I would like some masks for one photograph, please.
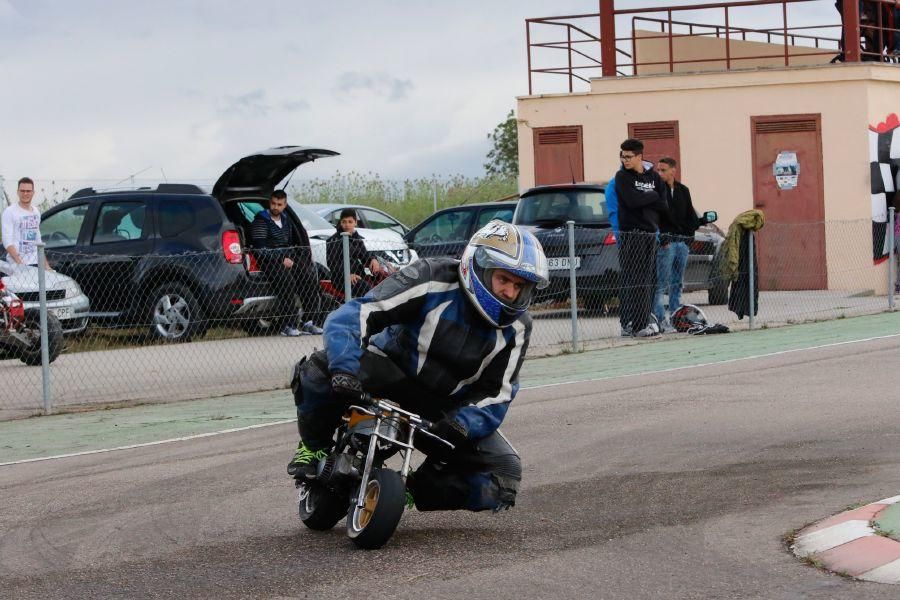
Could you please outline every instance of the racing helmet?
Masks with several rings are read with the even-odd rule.
[[[677,331],[683,333],[688,332],[693,328],[706,326],[708,323],[705,315],[701,309],[694,305],[687,304],[682,306],[675,311],[671,318],[671,324]]]
[[[473,235],[463,253],[459,266],[459,275],[461,286],[472,305],[492,326],[498,328],[508,326],[527,310],[533,296],[534,290],[546,288],[549,283],[548,263],[541,245],[533,234],[514,225],[498,220],[493,220]],[[527,282],[513,303],[504,302],[493,294],[491,283],[492,272],[496,269],[501,269],[522,278]]]

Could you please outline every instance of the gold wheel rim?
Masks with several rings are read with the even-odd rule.
[[[362,529],[366,527],[370,521],[377,505],[379,494],[379,487],[377,482],[371,481],[367,486],[364,498],[364,506],[360,509],[358,521],[360,529]]]

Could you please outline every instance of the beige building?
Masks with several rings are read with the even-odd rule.
[[[589,92],[518,97],[520,188],[571,180],[607,181],[619,167],[619,144],[629,136],[645,141],[645,158],[654,160],[667,153],[680,161],[680,177],[691,189],[697,210],[717,210],[723,230],[740,212],[759,207],[767,215],[767,226],[760,234],[760,280],[763,289],[857,289],[886,293],[887,264],[874,258],[873,249],[880,241],[873,224],[882,212],[872,194],[870,145],[877,136],[869,131],[900,110],[900,65],[873,63],[828,64],[825,56],[798,57],[813,64],[774,67],[769,59],[741,61],[740,56],[765,55],[768,44],[730,41],[730,71],[723,71],[721,39],[691,38],[675,42],[679,57],[712,57],[709,63],[680,63],[669,73],[669,64],[636,68],[637,76],[592,78]],[[659,39],[644,40],[637,34],[636,51],[644,62],[664,62],[669,50]]]

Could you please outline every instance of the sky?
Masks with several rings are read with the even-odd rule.
[[[65,187],[129,185],[131,175],[139,185],[162,180],[211,184],[231,163],[257,150],[280,145],[317,146],[339,151],[341,156],[302,166],[295,178],[327,177],[336,172],[376,173],[390,179],[481,174],[490,144],[486,136],[527,91],[525,18],[597,12],[597,0],[365,0],[262,0],[241,2],[224,0],[0,0],[0,175],[12,197],[16,178],[30,175],[47,194]],[[837,22],[831,0],[821,0],[795,9],[798,24]],[[666,0],[619,0],[618,8],[667,5]],[[705,0],[682,0],[676,4],[696,4]]]

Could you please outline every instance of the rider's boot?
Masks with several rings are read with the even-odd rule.
[[[287,467],[288,474],[296,478],[312,479],[316,477],[318,462],[327,457],[328,453],[327,449],[322,449],[314,450],[301,441],[296,451],[294,456]]]

